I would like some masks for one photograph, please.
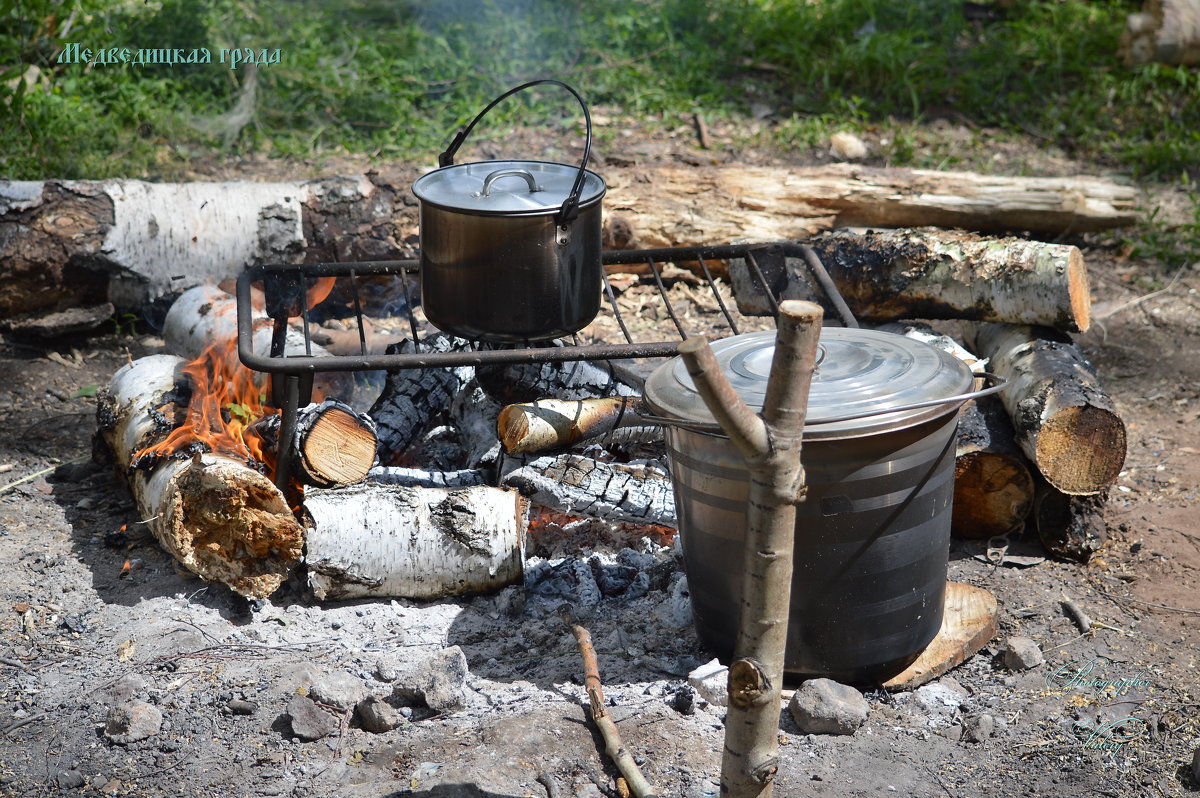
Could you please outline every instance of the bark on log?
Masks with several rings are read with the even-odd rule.
[[[1047,553],[1058,558],[1074,562],[1087,563],[1093,554],[1103,546],[1107,538],[1107,523],[1104,518],[1103,508],[1107,501],[1107,492],[1086,496],[1075,496],[1065,494],[1039,479],[1032,517],[1039,537]]]
[[[214,286],[202,285],[187,290],[173,302],[164,320],[163,337],[168,348],[174,353],[190,361],[196,359],[210,346],[218,345],[227,346],[226,360],[229,373],[244,371],[253,374],[254,383],[265,390],[268,383],[267,374],[251,372],[240,362],[237,349],[237,307],[235,297]],[[354,375],[336,372],[325,372],[314,375],[314,390],[320,399],[332,398],[347,402],[354,398]],[[252,309],[253,352],[265,356],[270,354],[274,322],[259,309]],[[328,356],[329,352],[315,343],[305,344],[303,332],[289,326],[286,332],[284,355],[302,355],[310,352],[314,356]]]
[[[109,300],[121,311],[138,310],[146,300],[236,274],[248,264],[413,258],[418,212],[409,188],[420,170],[415,167],[381,175],[334,177],[296,183],[214,183],[158,184],[129,180],[20,182],[0,183],[0,315],[58,309]],[[1137,222],[1138,191],[1097,178],[1022,178],[899,169],[883,169],[843,164],[793,169],[736,165],[697,168],[675,166],[606,168],[608,227],[630,227],[625,246],[655,247],[803,238],[828,228],[858,225],[890,227],[930,225],[987,231],[1028,230],[1057,234],[1124,226]]]
[[[437,488],[458,488],[486,485],[483,471],[472,469],[463,469],[452,471],[433,471],[416,468],[377,466],[368,471],[367,480],[371,483],[412,487]]]
[[[376,423],[381,464],[396,464],[411,444],[424,432],[435,417],[449,408],[450,400],[473,379],[474,367],[464,366],[447,369],[405,369],[389,373],[382,391],[368,413]],[[388,354],[410,354],[418,351],[439,352],[464,351],[468,346],[468,342],[440,333],[424,338],[418,347],[409,339],[387,348]]]
[[[1034,498],[1034,481],[1024,457],[1016,443],[1011,423],[1000,400],[993,395],[968,402],[960,417],[956,445],[955,478],[952,517],[952,532],[963,538],[985,538],[1009,532],[1023,524],[1032,509]]]
[[[1126,429],[1113,403],[1101,386],[1095,371],[1080,348],[1063,335],[1049,329],[1015,325],[985,324],[971,326],[967,334],[973,338],[973,350],[989,359],[990,370],[1010,380],[1008,387],[999,394],[1013,424],[1019,446],[1050,484],[1063,493],[1081,495],[1100,493],[1115,481],[1123,465],[1126,452]]]
[[[375,461],[377,446],[374,423],[368,416],[356,413],[352,408],[335,400],[327,400],[298,409],[296,431],[292,445],[297,454],[298,476],[305,484],[327,488],[354,484],[364,480]],[[252,426],[269,449],[278,453],[281,416],[276,414],[261,419]]]
[[[310,518],[306,558],[310,586],[318,598],[332,600],[367,597],[437,598],[496,590],[522,578],[526,503],[515,491],[486,487],[470,487],[451,490],[371,484],[363,484],[335,490],[309,490],[304,507]]]
[[[504,407],[497,419],[496,433],[507,454],[530,454],[557,450],[590,440],[601,438],[618,429],[640,425],[640,414],[646,410],[641,397],[623,396],[578,400],[542,399],[529,403],[512,404]]]
[[[862,233],[838,232],[809,241],[852,311],[860,320],[885,321],[904,318],[959,319],[1045,325],[1071,331],[1085,331],[1090,323],[1090,302],[1087,275],[1082,255],[1077,247],[1011,238],[990,239],[959,232],[924,230],[893,230]],[[789,259],[784,263],[762,262],[763,274],[778,299],[808,299],[833,310],[822,290],[811,280],[801,259]],[[769,315],[772,306],[743,260],[731,263],[732,283],[740,312],[751,315]]]
[[[130,485],[140,513],[159,543],[185,567],[207,580],[222,582],[245,597],[263,598],[275,591],[298,561],[303,549],[303,532],[278,489],[267,478],[238,460],[211,453],[187,459],[159,459],[149,468],[129,469],[131,461],[139,451],[164,439],[174,427],[174,404],[190,394],[190,387],[183,385],[178,372],[184,361],[174,356],[156,355],[140,359],[119,369],[99,401],[98,428]]]
[[[671,483],[666,468],[655,461],[628,464],[603,462],[577,454],[564,454],[537,458],[524,463],[517,461],[511,463],[513,469],[502,475],[501,484],[518,490],[536,504],[562,512],[613,521],[657,525],[678,528]]]
[[[1119,45],[1118,54],[1128,66],[1155,62],[1173,65],[1189,65],[1200,64],[1200,0],[1146,0],[1140,13],[1129,14]]]
[[[480,385],[491,397],[504,404],[531,402],[544,397],[572,400],[618,396],[637,396],[641,394],[642,381],[622,368],[608,361],[587,361],[522,363],[480,367],[476,369],[476,378]]]
[[[494,478],[496,465],[499,461],[501,444],[497,436],[497,418],[503,407],[488,395],[474,380],[456,394],[450,403],[449,411],[453,427],[457,433],[459,443],[463,450],[463,466],[468,469],[485,469]]]

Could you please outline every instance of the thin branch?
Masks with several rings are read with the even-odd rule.
[[[577,641],[584,666],[585,688],[589,698],[592,717],[605,742],[606,752],[615,763],[637,798],[658,798],[658,792],[645,778],[630,754],[623,744],[616,726],[607,710],[599,674],[598,664],[591,636],[588,630],[577,624],[572,624],[572,632]]]

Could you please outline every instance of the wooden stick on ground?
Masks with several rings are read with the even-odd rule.
[[[811,302],[786,301],[780,305],[779,330],[761,418],[743,402],[725,378],[705,338],[691,338],[680,345],[680,352],[704,404],[746,459],[750,479],[740,624],[729,676],[729,700],[720,792],[729,798],[769,798],[778,765],[778,723],[791,593],[796,503],[803,498],[804,475],[800,460],[801,439],[823,315],[821,308]]]
[[[587,629],[574,623],[571,628],[579,646],[585,672],[585,688],[588,695],[592,718],[605,742],[605,751],[616,765],[638,798],[657,798],[658,792],[645,778],[622,741],[619,732],[606,707],[596,656],[591,636]]]

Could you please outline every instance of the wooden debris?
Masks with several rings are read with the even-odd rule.
[[[501,479],[501,484],[517,489],[534,503],[557,511],[612,521],[660,525],[675,528],[677,523],[672,487],[666,468],[656,461],[623,464],[604,462],[581,455],[568,453],[555,456],[543,456],[526,462],[514,461]]]
[[[175,406],[191,393],[178,371],[184,362],[178,357],[155,355],[134,361],[118,370],[98,404],[99,431],[129,483],[142,517],[159,543],[186,568],[207,580],[222,582],[245,597],[262,598],[274,592],[299,560],[303,546],[303,532],[275,484],[241,460],[209,452],[179,459],[155,458],[149,463],[130,464],[137,452],[164,439],[176,427]]]
[[[590,633],[580,625],[574,624],[571,630],[578,643],[584,667],[585,683],[592,719],[605,743],[605,750],[626,780],[634,795],[640,798],[657,798],[658,792],[644,777],[629,751],[624,745],[616,725],[608,711],[599,674],[598,662]]]
[[[1086,563],[1103,545],[1107,538],[1107,524],[1104,518],[1103,509],[1108,499],[1107,492],[1092,495],[1080,496],[1065,494],[1042,480],[1038,480],[1032,517],[1039,538],[1047,553],[1057,558],[1073,562]]]
[[[305,498],[305,511],[309,518],[305,561],[309,571],[309,584],[318,598],[332,600],[369,597],[435,598],[492,591],[520,579],[523,571],[526,502],[514,491],[488,487],[441,489],[365,483],[333,490],[309,490]]]
[[[1089,634],[1092,628],[1092,624],[1090,619],[1076,603],[1064,593],[1060,602],[1065,614],[1076,624],[1082,634]]]
[[[6,328],[15,334],[49,338],[93,330],[112,320],[115,315],[115,307],[108,302],[97,305],[68,309],[34,317],[10,320],[5,323]]]
[[[527,403],[514,404],[504,407],[497,420],[497,435],[507,454],[529,454],[562,449],[583,441],[601,437],[617,429],[642,424],[640,414],[646,410],[641,397],[623,396],[580,400],[542,399]],[[660,430],[656,437],[662,438]]]
[[[1033,507],[1035,485],[1026,460],[1016,443],[1011,423],[999,398],[989,395],[967,403],[960,416],[956,444],[954,497],[952,508],[952,532],[963,538],[985,538],[1006,533],[1022,525]]]
[[[947,582],[943,620],[937,636],[905,670],[883,683],[883,687],[891,691],[911,690],[942,675],[976,654],[994,638],[998,630],[998,604],[996,598],[986,590],[965,583]]]
[[[544,397],[552,396],[558,399],[573,400],[614,396],[636,396],[641,394],[641,380],[629,374],[623,369],[607,361],[584,361],[536,363],[523,363],[481,367],[476,369],[476,378],[481,386],[491,397],[505,404],[531,402]]]
[[[1085,264],[1078,247],[1012,238],[987,238],[960,232],[923,229],[856,232],[840,231],[808,241],[853,313],[861,320],[884,321],[899,319],[958,319],[1044,325],[1071,331],[1086,331],[1090,323],[1090,301]],[[776,263],[765,260],[759,263],[770,286],[778,299],[804,299],[818,302],[832,311],[824,293],[813,280],[799,258]],[[773,308],[744,261],[738,260],[731,264],[733,287],[740,312],[751,315],[770,314]]]
[[[377,466],[368,471],[367,480],[372,483],[412,487],[439,488],[453,488],[477,486],[486,484],[483,472],[473,469],[466,469],[450,471],[433,471],[416,468]]]
[[[1066,336],[1049,329],[1016,325],[984,324],[970,326],[968,333],[974,352],[989,359],[989,369],[1010,381],[1000,397],[1012,421],[1017,443],[1049,483],[1063,493],[1075,495],[1097,494],[1113,484],[1122,468],[1126,452],[1126,429],[1112,401],[1102,388],[1095,372],[1082,350]]]
[[[335,400],[327,400],[298,409],[296,434],[292,444],[298,456],[299,476],[304,483],[320,487],[335,487],[357,483],[365,479],[375,460],[377,445],[374,423],[368,416],[356,413],[352,408]],[[260,420],[253,426],[270,448],[277,452],[279,446],[278,435],[282,417],[277,414]]]

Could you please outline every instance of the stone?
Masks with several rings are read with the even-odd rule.
[[[314,701],[344,711],[351,710],[369,694],[369,690],[361,679],[345,671],[336,671],[311,682],[308,691],[308,697]]]
[[[122,745],[146,739],[158,733],[162,727],[163,715],[159,709],[145,702],[137,702],[114,707],[108,712],[104,734],[111,742]]]
[[[451,646],[435,654],[404,675],[392,693],[401,700],[422,702],[434,712],[444,712],[460,708],[465,700],[466,684],[469,673],[465,655],[459,646]]]
[[[716,706],[728,706],[728,669],[715,658],[693,670],[688,676],[688,684],[696,690],[705,701]]]
[[[671,708],[683,715],[688,716],[695,714],[695,699],[696,691],[690,685],[684,684],[678,686],[673,693],[669,702]]]
[[[77,770],[72,769],[59,772],[55,778],[57,784],[60,789],[67,790],[76,789],[85,785],[85,777]]]
[[[966,691],[960,688],[957,690],[945,684],[935,683],[922,686],[913,692],[913,701],[921,710],[930,715],[950,717],[956,713],[967,698]]]
[[[985,713],[967,718],[964,737],[968,742],[980,743],[988,739],[993,735],[996,726],[995,719],[992,715]]]
[[[830,152],[836,157],[843,160],[860,160],[867,157],[868,150],[864,142],[856,135],[847,131],[839,131],[830,136]]]
[[[869,710],[869,704],[857,689],[829,679],[820,678],[806,681],[794,694],[788,708],[801,731],[807,734],[852,734],[866,721]]]
[[[373,674],[376,679],[381,682],[390,683],[396,681],[400,675],[399,670],[392,664],[383,660],[378,660],[375,665]]]
[[[1035,641],[1026,637],[1017,636],[1009,638],[1003,654],[1003,660],[1005,667],[1012,671],[1027,670],[1039,666],[1045,662],[1042,651]]]
[[[258,706],[255,702],[243,699],[234,698],[227,702],[226,707],[232,715],[254,715],[258,711]]]
[[[296,695],[287,703],[286,714],[290,719],[293,735],[305,741],[311,741],[323,738],[333,732],[339,725],[338,719],[318,706],[313,700],[305,696]]]
[[[397,728],[402,722],[402,718],[398,711],[383,699],[374,695],[369,695],[357,704],[356,710],[363,729],[373,733],[383,733]]]

